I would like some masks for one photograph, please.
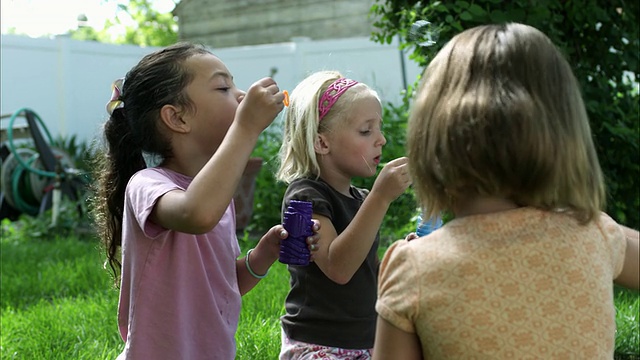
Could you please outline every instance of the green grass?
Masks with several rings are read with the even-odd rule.
[[[279,317],[284,314],[284,302],[289,286],[289,275],[285,265],[276,262],[271,268],[267,277],[263,280],[251,291],[243,297],[243,305],[239,325],[239,329],[236,335],[238,359],[277,359],[280,348],[280,324]]]
[[[0,359],[113,359],[122,351],[123,344],[118,334],[116,317],[118,294],[113,288],[108,273],[102,268],[103,260],[95,239],[74,237],[48,239],[42,238],[26,239],[22,233],[12,233],[3,226],[0,242]],[[276,359],[279,352],[280,342],[279,318],[284,312],[284,300],[289,284],[288,274],[284,265],[277,263],[271,268],[269,275],[252,291],[243,298],[243,306],[237,336],[237,359]],[[640,300],[638,293],[616,288],[617,321],[618,329],[616,344],[619,352],[640,354],[640,346],[638,316]],[[243,251],[251,246],[253,242],[242,242]]]
[[[111,287],[111,280],[102,267],[102,259],[94,239],[64,238],[22,240],[3,231],[0,256],[0,301],[1,309],[0,358],[5,359],[114,359],[123,347],[118,335],[116,317],[118,294]]]
[[[40,238],[24,239],[24,231],[13,233],[4,228],[0,240],[0,359],[114,359],[124,348],[117,329],[117,311],[118,293],[113,287],[108,273],[103,268],[103,259],[96,239],[76,237],[46,239]],[[284,312],[284,300],[288,287],[288,273],[284,265],[276,263],[271,269],[268,277],[243,298],[243,308],[237,337],[237,359],[270,359],[277,358],[280,346],[279,316]],[[247,250],[252,242],[243,242],[243,251]]]
[[[616,333],[616,352],[623,354],[631,354],[640,355],[640,295],[636,292],[621,288],[615,287],[616,321],[617,328]]]

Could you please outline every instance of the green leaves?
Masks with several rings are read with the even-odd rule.
[[[78,40],[88,40],[108,43],[125,44],[133,44],[141,46],[155,46],[160,47],[170,45],[178,41],[178,25],[172,13],[161,13],[152,6],[153,0],[133,0],[125,2],[119,2],[122,0],[104,0],[107,1],[118,1],[117,6],[119,13],[115,19],[106,21],[104,25],[103,29],[98,30],[91,28],[85,27],[70,31],[69,33],[72,38]],[[124,34],[113,35],[112,30],[120,27],[124,27]],[[125,25],[129,21],[121,21],[121,16],[127,17],[134,22],[135,25]]]
[[[470,12],[469,13],[473,15],[473,17],[481,17],[486,15],[486,11],[481,7],[476,4],[471,4],[468,10]]]

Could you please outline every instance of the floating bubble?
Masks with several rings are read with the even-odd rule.
[[[409,31],[409,39],[414,42],[423,47],[428,47],[436,44],[438,37],[438,32],[430,22],[425,20],[419,20],[413,23]]]

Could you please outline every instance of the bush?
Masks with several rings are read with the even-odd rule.
[[[281,204],[287,185],[276,180],[275,175],[278,169],[278,153],[282,140],[282,122],[280,117],[274,123],[261,134],[251,157],[259,157],[263,159],[263,165],[257,176],[256,181],[252,219],[246,229],[246,231],[261,235],[271,227],[281,222]]]

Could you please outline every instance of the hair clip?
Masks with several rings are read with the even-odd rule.
[[[124,78],[121,78],[114,81],[111,86],[112,90],[111,98],[110,99],[106,106],[106,109],[109,115],[112,115],[114,110],[120,108],[124,108],[124,102],[120,98],[122,92],[122,88],[124,83]]]
[[[290,102],[289,99],[289,94],[287,90],[284,90],[283,93],[284,97],[283,104],[288,107]]]

